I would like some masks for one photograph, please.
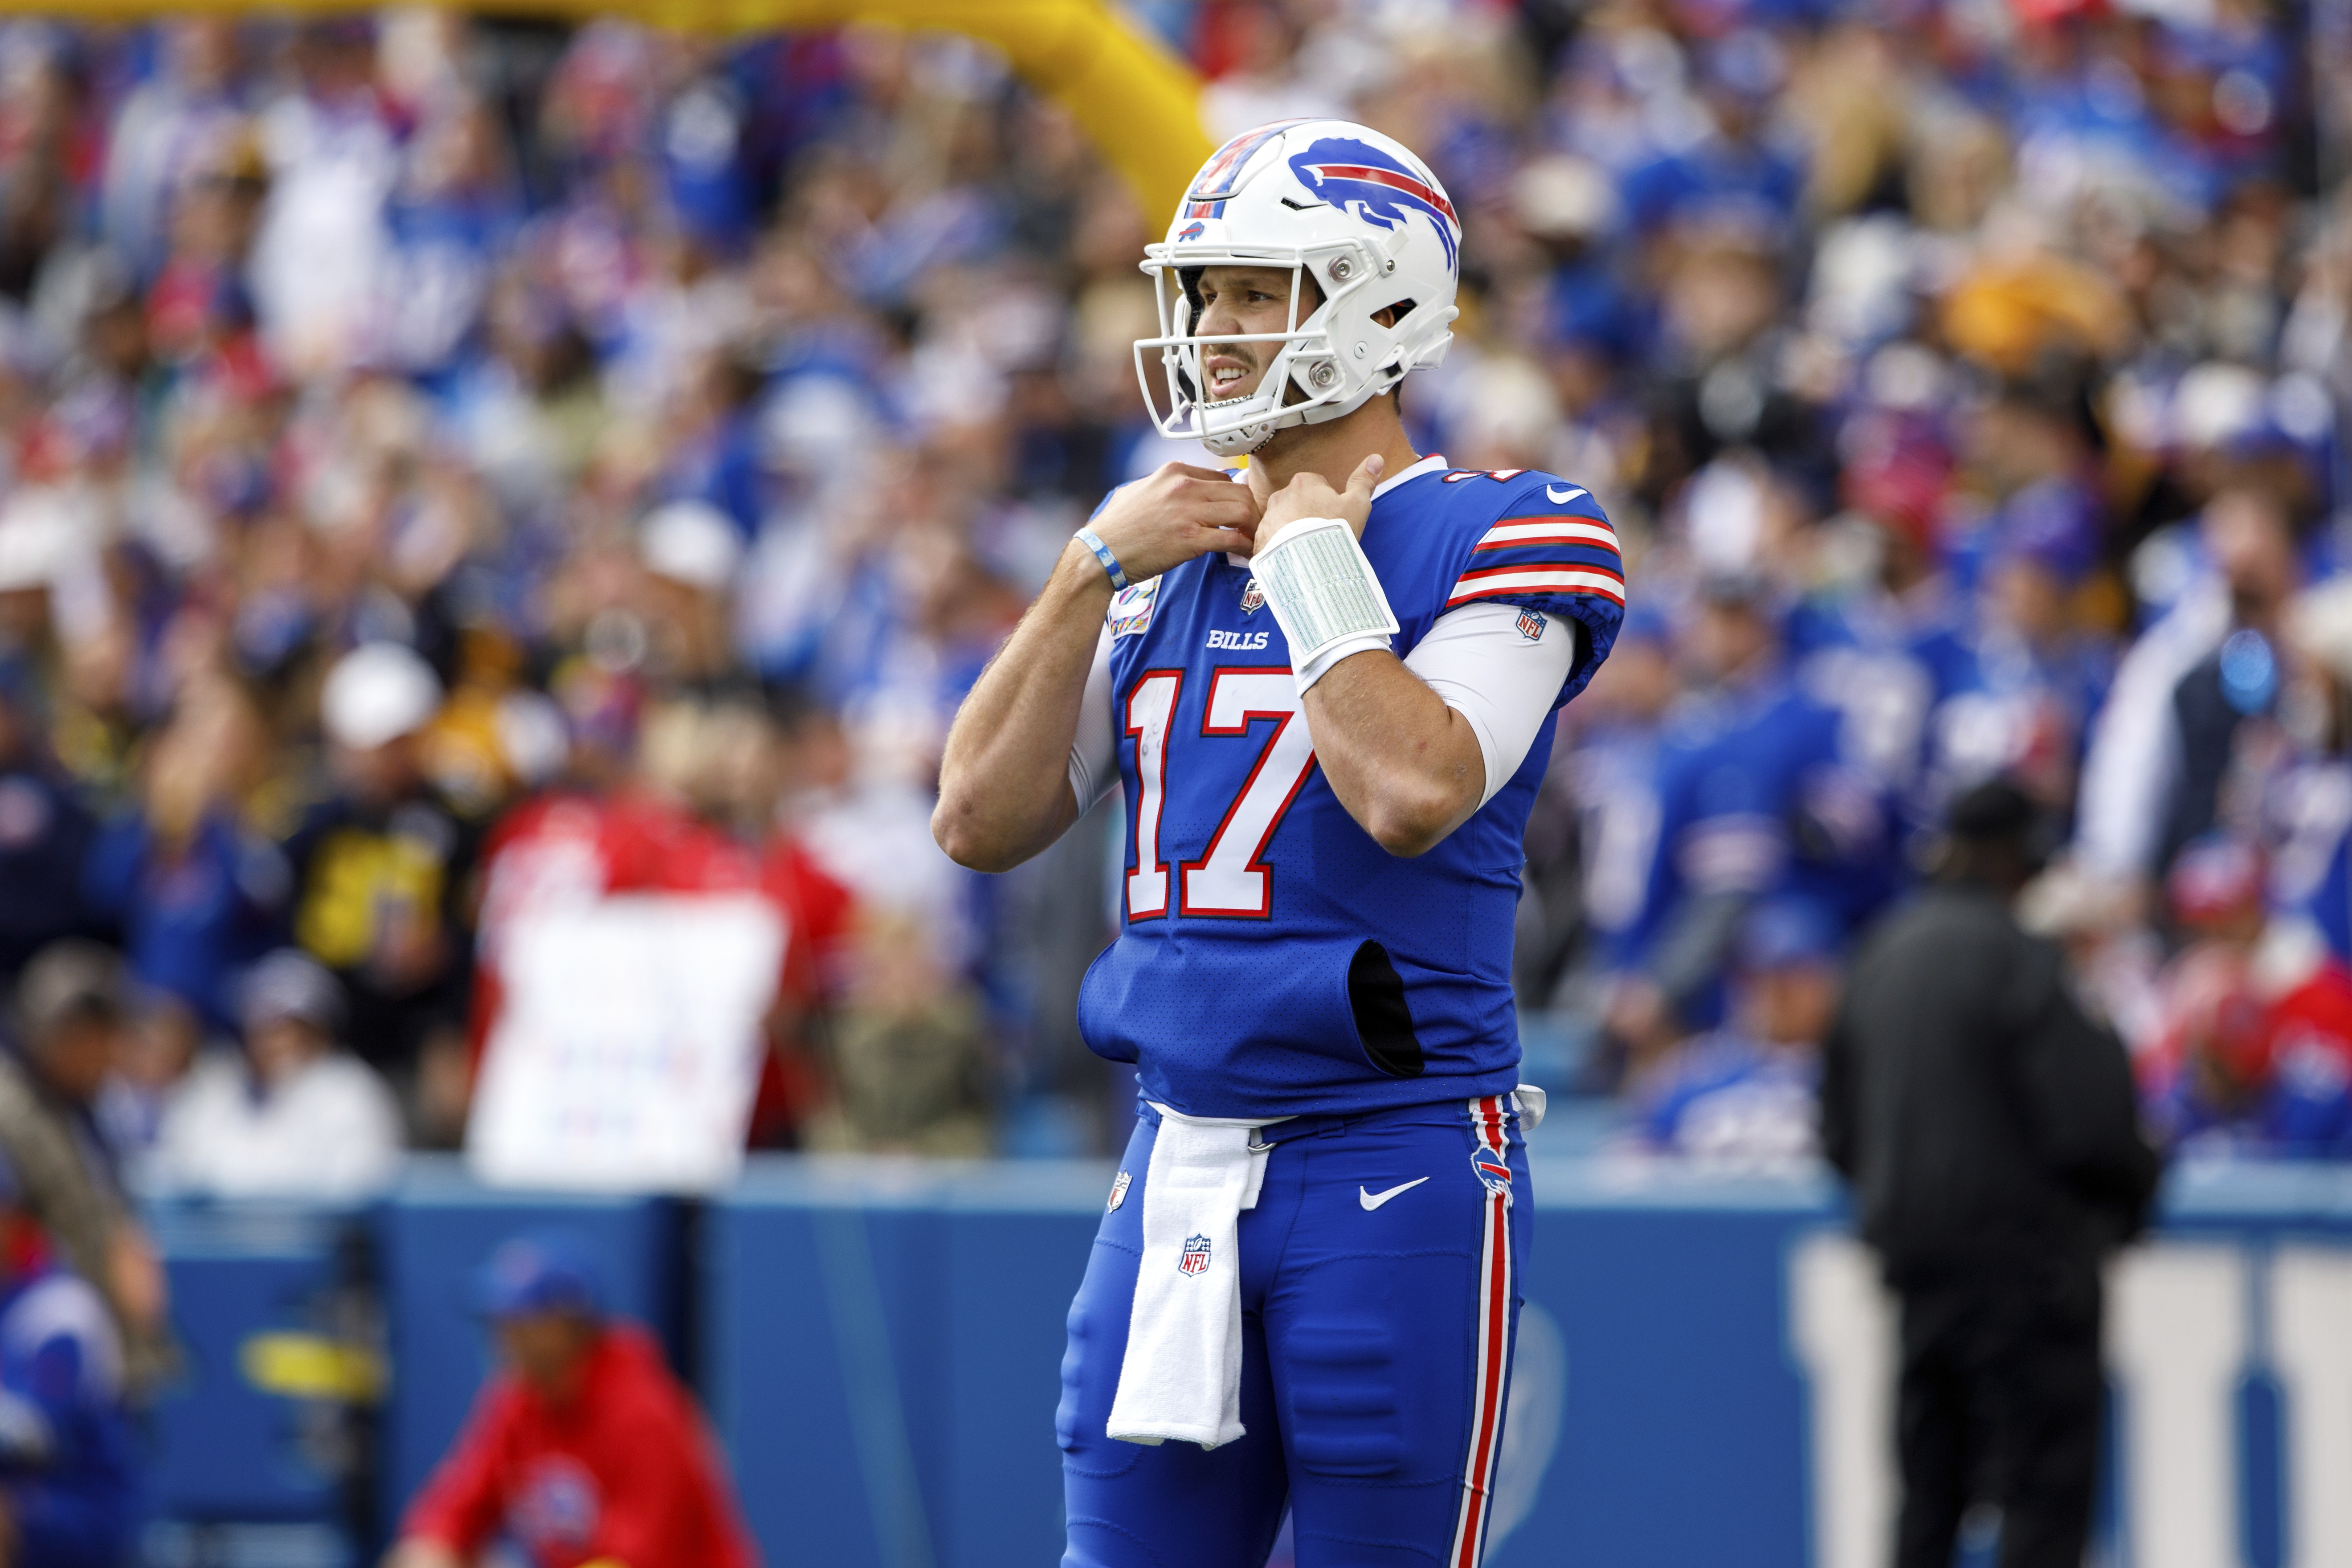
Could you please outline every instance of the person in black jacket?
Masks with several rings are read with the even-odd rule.
[[[1822,1102],[1823,1152],[1853,1186],[1862,1236],[1878,1254],[1902,1307],[1897,1444],[1904,1489],[1895,1559],[1899,1568],[1949,1568],[1963,1511],[1979,1499],[2000,1507],[2002,1568],[2081,1568],[2092,1513],[2101,1432],[2101,1258],[2143,1226],[2161,1165],[2139,1131],[2130,1068],[2120,1042],[2075,1002],[2057,947],[2020,929],[2010,903],[2035,869],[2036,807],[2014,785],[1995,781],[1963,795],[1951,811],[1942,877],[1885,919],[1859,952],[1825,1047]]]

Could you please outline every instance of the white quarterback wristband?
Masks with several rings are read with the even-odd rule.
[[[1399,626],[1380,583],[1349,523],[1339,518],[1304,518],[1286,523],[1251,562],[1258,583],[1287,641],[1301,697],[1330,668],[1352,653],[1387,647]]]

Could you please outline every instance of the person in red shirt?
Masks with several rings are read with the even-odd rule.
[[[658,1347],[643,1329],[605,1317],[594,1275],[580,1249],[560,1236],[512,1239],[500,1247],[484,1271],[483,1307],[495,1325],[506,1368],[484,1389],[462,1433],[408,1510],[384,1568],[471,1568],[494,1541],[519,1546],[537,1568],[759,1568],[759,1552],[746,1531],[718,1453],[691,1397],[665,1366]]]
[[[2352,971],[2331,954],[2319,930],[2305,919],[2273,915],[2267,907],[2268,865],[2256,846],[2216,836],[2192,843],[2180,853],[2167,882],[2176,922],[2194,939],[2165,973],[2163,1030],[2139,1063],[2145,1112],[2152,1131],[2175,1149],[2208,1157],[2245,1154],[2343,1160],[2352,1157]]]

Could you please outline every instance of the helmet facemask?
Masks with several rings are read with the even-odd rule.
[[[1157,244],[1148,248],[1161,333],[1134,345],[1139,376],[1154,426],[1166,437],[1197,439],[1221,456],[1255,452],[1280,428],[1342,417],[1395,384],[1413,364],[1405,362],[1399,328],[1420,325],[1411,312],[1392,329],[1372,320],[1374,313],[1400,302],[1371,292],[1394,266],[1364,241],[1342,240],[1294,250]],[[1201,334],[1194,330],[1202,313],[1194,285],[1202,271],[1217,266],[1286,269],[1291,279],[1287,321],[1283,332]],[[1213,346],[1261,342],[1281,344],[1250,393],[1221,401],[1207,397],[1203,354]],[[1301,320],[1302,281],[1311,276],[1322,298]],[[1166,406],[1155,393],[1149,355],[1156,351]]]

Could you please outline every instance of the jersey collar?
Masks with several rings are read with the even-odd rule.
[[[1421,459],[1396,475],[1376,485],[1371,497],[1376,500],[1390,491],[1424,474],[1447,471],[1448,467],[1443,454],[1433,453]]]
[[[1398,474],[1376,485],[1372,494],[1375,500],[1411,480],[1429,473],[1449,471],[1443,453],[1433,453],[1422,458]],[[1248,479],[1248,471],[1244,467],[1227,470],[1234,481],[1246,483]]]
[[[1376,500],[1391,490],[1427,473],[1447,471],[1447,466],[1443,454],[1430,454],[1395,476],[1376,485],[1371,497]],[[1251,558],[1225,552],[1225,561],[1233,567],[1248,567]],[[1238,482],[1247,482],[1247,468],[1229,469],[1230,476]]]

